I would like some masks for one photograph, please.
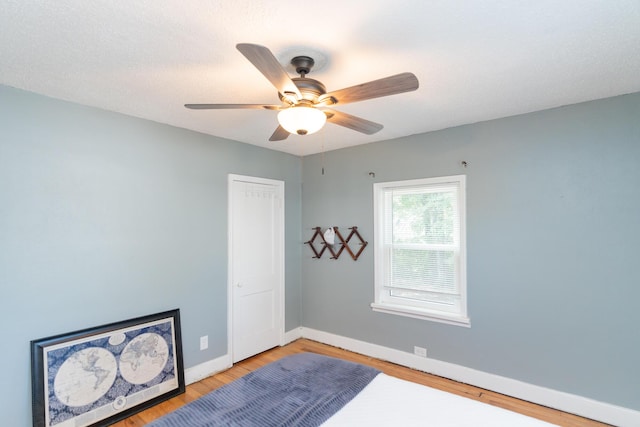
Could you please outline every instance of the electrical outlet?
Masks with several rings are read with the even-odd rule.
[[[419,346],[414,346],[414,354],[418,356],[426,358],[427,356],[427,352],[426,348],[418,347]]]
[[[208,336],[209,335],[200,337],[200,350],[204,350],[208,348]]]

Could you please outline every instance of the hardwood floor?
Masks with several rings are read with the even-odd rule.
[[[464,384],[376,359],[305,339],[300,339],[283,347],[275,348],[235,364],[232,368],[187,386],[186,393],[155,406],[114,424],[114,427],[141,427],[155,419],[174,410],[187,403],[197,399],[213,390],[265,365],[288,355],[303,352],[312,352],[372,366],[389,375],[449,392],[517,412],[561,426],[570,427],[585,427],[606,426],[608,425],[549,408],[540,406],[487,390]]]

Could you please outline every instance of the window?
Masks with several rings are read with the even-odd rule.
[[[371,306],[376,311],[427,319],[447,323],[469,326],[466,304],[465,175],[392,182],[374,184],[375,262],[375,300]]]

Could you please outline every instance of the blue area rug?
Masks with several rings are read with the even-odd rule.
[[[370,367],[338,359],[311,353],[302,353],[286,357],[250,373],[243,377],[212,392],[149,424],[149,427],[220,426],[302,426],[307,427],[320,425],[358,394],[380,371]]]

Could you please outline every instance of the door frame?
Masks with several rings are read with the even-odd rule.
[[[227,352],[233,365],[234,361],[233,346],[233,332],[234,298],[233,285],[234,281],[233,272],[233,200],[233,182],[244,182],[275,186],[277,194],[281,201],[281,209],[279,217],[276,219],[279,223],[281,244],[279,246],[279,257],[280,261],[278,265],[280,279],[278,284],[280,313],[277,313],[278,321],[280,325],[280,329],[278,332],[278,345],[282,346],[285,342],[285,227],[285,202],[284,181],[258,177],[234,174],[228,174],[228,219],[227,223],[228,245],[227,252],[228,256],[227,277]]]

